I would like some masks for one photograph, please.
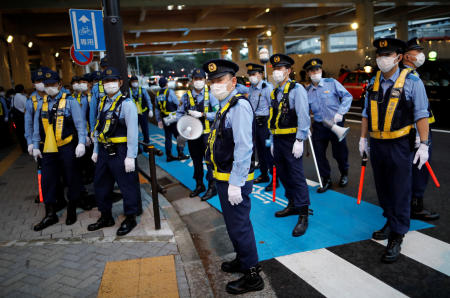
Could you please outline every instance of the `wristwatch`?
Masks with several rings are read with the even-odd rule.
[[[303,142],[305,140],[297,138],[296,140],[300,142]]]
[[[424,140],[426,141],[420,141],[420,144],[424,144],[428,146],[430,145],[430,141],[428,140]]]

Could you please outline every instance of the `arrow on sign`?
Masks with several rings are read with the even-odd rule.
[[[80,21],[85,24],[85,23],[90,21],[89,17],[88,19],[84,14],[79,20]]]

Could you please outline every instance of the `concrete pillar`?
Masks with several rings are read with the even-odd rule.
[[[369,50],[372,48],[372,44],[374,39],[374,17],[373,2],[369,0],[356,0],[356,13],[358,26],[357,33],[357,48],[360,49]]]
[[[10,72],[10,68],[8,60],[8,49],[6,41],[0,40],[0,86],[4,87],[5,89],[9,89],[12,87],[11,80]],[[2,15],[0,13],[0,35],[4,35]]]
[[[409,40],[408,31],[408,20],[406,12],[396,17],[397,20],[396,25],[396,38],[399,39],[406,41]]]
[[[72,60],[71,59],[68,53],[64,53],[61,57],[61,63],[62,77],[63,85],[65,85],[70,84],[73,74]]]
[[[240,46],[236,46],[232,48],[232,60],[233,62],[237,62],[241,60],[240,57],[241,57],[240,54]]]
[[[273,54],[278,53],[285,53],[285,38],[284,27],[281,23],[277,24],[279,25],[273,26],[272,35],[272,42]]]
[[[13,79],[15,85],[20,84],[24,85],[25,89],[31,89],[32,87],[30,68],[27,48],[25,44],[26,41],[24,36],[14,36],[13,42],[9,44],[9,54],[11,62]]]
[[[255,36],[251,36],[247,41],[248,49],[248,60],[254,62],[258,61],[258,39],[257,35],[253,35]]]
[[[43,45],[39,45],[40,50],[41,54],[41,66],[45,66],[51,69],[56,71],[56,62],[54,54],[51,48],[47,46]]]
[[[75,71],[75,75],[80,76],[82,76],[84,73],[84,67],[79,65],[75,65],[74,67]]]
[[[329,35],[327,31],[325,31],[321,34],[320,38],[321,42],[321,54],[326,53],[328,53],[330,49],[329,42]]]

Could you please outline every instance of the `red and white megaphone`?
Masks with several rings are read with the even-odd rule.
[[[351,128],[347,128],[339,126],[332,121],[330,120],[324,120],[323,122],[324,126],[330,129],[338,138],[339,142],[340,142],[345,138],[348,133],[350,129]]]

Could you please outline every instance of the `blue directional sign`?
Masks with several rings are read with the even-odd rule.
[[[76,51],[106,51],[105,39],[104,36],[103,21],[102,10],[97,10],[70,9],[69,11],[72,31],[73,43]]]

